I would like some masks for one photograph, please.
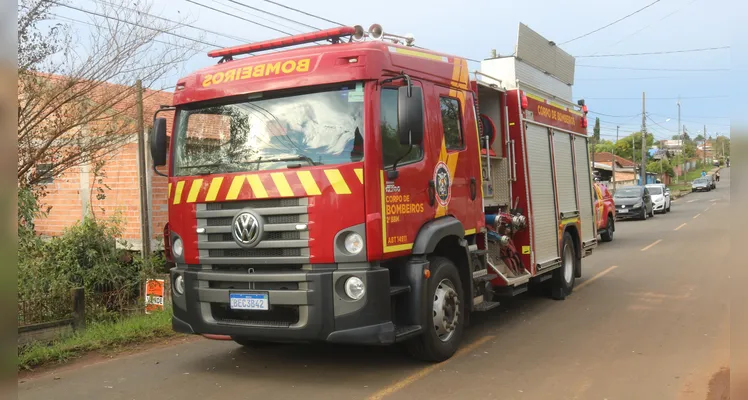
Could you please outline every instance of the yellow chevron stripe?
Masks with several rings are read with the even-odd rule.
[[[187,203],[192,203],[196,202],[198,196],[203,183],[203,179],[195,179],[192,183],[190,189],[187,200]]]
[[[268,195],[258,175],[248,175],[247,178],[250,184],[252,190],[256,198],[267,198]]]
[[[226,197],[226,200],[236,200],[241,190],[244,183],[248,176],[243,175],[239,175],[234,177]]]
[[[363,169],[359,168],[355,169],[354,170],[361,184],[363,184]]]
[[[183,190],[185,183],[184,181],[180,181],[177,183],[176,190],[173,204],[180,204],[181,202],[181,198]]]
[[[208,192],[206,196],[206,202],[212,202],[216,200],[219,191],[222,184],[224,178],[222,177],[215,177],[211,182]]]
[[[171,197],[172,189],[172,183],[168,183],[168,191],[167,198],[170,198]]]
[[[298,171],[297,175],[305,191],[308,196],[317,195],[321,194],[320,190],[313,177],[310,171]]]
[[[294,194],[284,174],[280,172],[271,173],[271,177],[277,188],[279,193],[282,197],[292,197]]]
[[[450,182],[454,182],[454,176],[456,171],[456,167],[458,160],[459,152],[448,154],[446,163],[450,173]]]
[[[324,170],[326,175],[336,194],[351,194],[350,189],[346,183],[339,170],[336,169]]]
[[[417,51],[390,46],[389,49],[390,51],[395,53],[409,56],[422,58],[431,60],[436,61],[448,62],[448,58],[444,56]]]
[[[465,230],[465,234],[466,236],[475,234],[476,233],[476,229],[474,228],[472,229]]]

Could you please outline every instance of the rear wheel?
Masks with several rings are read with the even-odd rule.
[[[427,296],[432,306],[423,311],[427,314],[424,319],[426,325],[423,333],[419,336],[410,340],[406,344],[408,350],[414,357],[425,361],[440,362],[450,358],[456,352],[462,337],[465,318],[465,298],[458,270],[451,260],[441,257],[433,257],[430,266],[432,274],[428,281]]]
[[[613,220],[613,216],[608,214],[606,226],[605,230],[601,233],[601,240],[604,242],[611,242],[613,239],[614,225]]]
[[[553,271],[551,287],[551,297],[556,300],[563,300],[572,293],[575,282],[575,276],[574,272],[579,261],[576,252],[572,237],[567,231],[563,234],[562,248],[561,267]]]

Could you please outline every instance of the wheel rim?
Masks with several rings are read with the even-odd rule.
[[[443,279],[437,286],[434,296],[433,307],[433,325],[438,338],[443,342],[449,341],[453,336],[459,321],[460,311],[460,300],[454,284],[448,279]]]
[[[563,269],[564,267],[564,278],[566,282],[570,284],[573,276],[573,264],[574,260],[573,253],[571,246],[567,244],[564,248],[563,262],[564,264]]]

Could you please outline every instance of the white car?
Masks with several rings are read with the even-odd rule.
[[[665,213],[669,212],[671,208],[671,201],[670,192],[666,185],[662,184],[647,184],[646,187],[650,193],[653,205],[654,212]]]

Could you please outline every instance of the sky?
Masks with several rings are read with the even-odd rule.
[[[576,75],[573,90],[574,100],[584,98],[589,108],[591,127],[595,117],[601,118],[601,138],[614,140],[618,125],[622,137],[641,128],[642,92],[646,92],[647,128],[658,139],[668,139],[677,133],[677,98],[681,98],[681,121],[693,138],[702,132],[705,125],[708,136],[729,135],[730,126],[728,96],[735,93],[730,86],[731,49],[668,54],[610,57],[582,57],[592,55],[643,53],[730,46],[730,11],[744,8],[738,0],[660,0],[643,10],[606,28],[566,44],[562,43],[607,25],[650,4],[656,0],[609,1],[510,1],[381,0],[374,2],[342,2],[335,0],[272,0],[342,24],[367,26],[378,22],[386,32],[415,35],[416,45],[446,53],[478,60],[488,57],[492,48],[500,54],[511,54],[516,43],[518,24],[522,22],[576,57]],[[175,20],[189,20],[194,26],[245,40],[258,41],[285,35],[234,17],[238,16],[293,33],[312,31],[311,28],[247,8],[243,4],[318,28],[334,27],[334,24],[286,9],[264,0],[157,0],[152,0],[151,14]],[[241,41],[186,27],[178,33],[224,46],[238,45]],[[201,52],[182,65],[181,75],[212,64],[216,61]],[[86,20],[91,17],[78,11],[58,7],[52,11],[57,15]],[[78,7],[94,11],[97,0],[74,1]],[[226,11],[228,15],[196,5],[195,2]],[[470,62],[471,70],[480,68],[478,63]],[[75,24],[75,29],[86,30],[86,25]]]

